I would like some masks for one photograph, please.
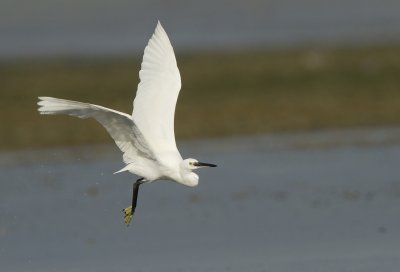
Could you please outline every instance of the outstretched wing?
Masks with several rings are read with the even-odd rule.
[[[181,80],[173,49],[168,37],[159,21],[154,33],[145,49],[141,69],[139,73],[140,81],[134,103],[134,107],[132,115],[133,120],[140,130],[153,150],[157,150],[157,152],[178,152],[175,141],[174,126],[174,121],[175,107],[181,86]]]
[[[154,155],[143,136],[129,115],[107,108],[97,105],[73,101],[48,97],[39,97],[38,105],[40,106],[38,110],[42,114],[64,114],[81,118],[93,118],[103,125],[110,135],[114,140],[119,148],[124,154],[123,159],[126,164],[134,162],[137,157],[144,157],[155,161]]]

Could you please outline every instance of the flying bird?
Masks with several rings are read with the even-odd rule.
[[[133,111],[131,115],[101,106],[92,104],[49,97],[39,97],[38,110],[41,114],[64,114],[81,118],[94,118],[105,128],[123,153],[123,160],[126,166],[115,173],[127,171],[141,177],[133,183],[132,204],[123,210],[125,223],[129,226],[136,208],[139,189],[140,185],[159,180],[170,180],[191,187],[198,185],[199,177],[193,170],[203,167],[216,167],[215,164],[200,162],[193,158],[183,159],[177,148],[174,131],[174,118],[176,102],[181,88],[181,79],[172,46],[167,35],[159,21],[154,33],[146,46],[139,74],[140,81],[138,85],[136,96],[133,102]]]

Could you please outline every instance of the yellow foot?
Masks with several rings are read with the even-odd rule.
[[[132,207],[133,206],[130,206],[128,207],[124,209],[123,208],[124,216],[124,220],[126,225],[129,226],[129,225],[131,221],[133,216]]]

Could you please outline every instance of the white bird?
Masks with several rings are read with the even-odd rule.
[[[123,160],[126,166],[115,173],[127,171],[140,177],[133,185],[132,205],[124,209],[125,223],[129,225],[137,204],[138,189],[141,184],[159,180],[170,180],[191,187],[198,185],[199,176],[192,171],[201,167],[216,167],[216,165],[208,163],[203,163],[191,158],[183,160],[176,146],[174,131],[174,120],[175,108],[181,85],[181,80],[173,49],[168,37],[159,21],[154,33],[146,46],[139,74],[140,80],[133,104],[133,114],[129,115],[121,112],[97,105],[49,97],[39,97],[38,110],[41,114],[65,114],[81,118],[94,118],[105,128],[123,153]]]

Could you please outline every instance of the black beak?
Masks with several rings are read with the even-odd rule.
[[[203,167],[217,167],[217,165],[209,163],[198,162],[194,162],[193,164],[194,166]]]

